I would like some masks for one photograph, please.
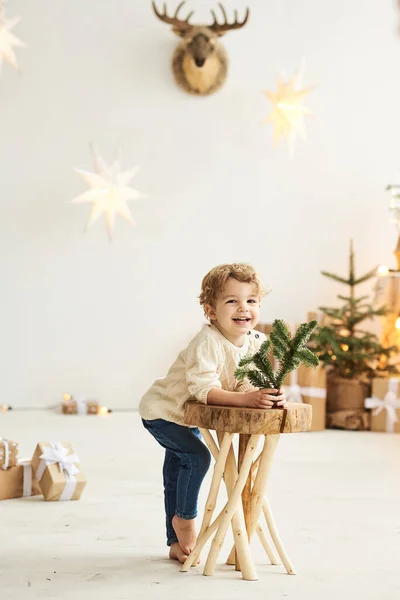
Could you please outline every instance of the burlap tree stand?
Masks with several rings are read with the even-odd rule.
[[[211,406],[196,402],[187,402],[185,409],[185,423],[199,428],[216,462],[199,535],[194,549],[180,570],[188,571],[198,558],[202,549],[209,539],[215,533],[203,571],[203,575],[213,575],[220,550],[230,524],[232,526],[234,545],[226,563],[236,566],[237,571],[241,569],[243,580],[258,580],[249,545],[252,536],[256,531],[272,565],[279,564],[272,546],[266,537],[266,528],[259,523],[261,512],[263,512],[272,541],[281,560],[288,574],[295,574],[294,568],[283,547],[267,500],[264,494],[276,446],[281,433],[293,433],[309,431],[311,427],[312,409],[310,405],[297,403],[289,404],[287,410],[271,409],[265,410]],[[228,501],[218,516],[211,522],[222,478],[226,485]],[[232,441],[235,433],[239,434],[238,468],[236,461]],[[261,437],[264,437],[263,449],[256,459],[255,455]],[[219,449],[209,430],[215,430],[220,445]]]

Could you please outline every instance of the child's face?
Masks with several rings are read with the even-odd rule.
[[[219,293],[214,307],[207,305],[206,310],[207,314],[212,322],[218,326],[224,335],[230,339],[234,340],[238,339],[245,334],[257,324],[259,316],[260,304],[260,299],[257,293],[257,288],[254,284],[241,282],[229,277],[222,293]]]

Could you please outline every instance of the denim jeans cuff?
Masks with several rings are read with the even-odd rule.
[[[190,520],[196,518],[197,516],[197,511],[194,513],[189,515],[182,513],[177,510],[175,511],[175,515],[182,519],[186,520]]]
[[[169,538],[167,541],[167,546],[170,546],[175,543],[178,543],[178,539],[176,538]]]

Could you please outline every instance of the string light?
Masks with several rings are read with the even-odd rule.
[[[380,265],[377,270],[379,276],[384,276],[388,275],[389,271],[389,267],[385,265]]]
[[[51,411],[59,409],[60,405],[61,404],[57,404],[49,406],[44,406],[14,407],[7,404],[2,404],[0,407],[0,413],[4,413],[12,410],[17,411]],[[97,413],[103,415],[118,412],[138,412],[137,408],[109,408],[104,406],[100,406]]]
[[[110,409],[105,406],[99,406],[98,411],[98,415],[102,415],[101,416],[108,414],[112,412]]]
[[[400,316],[398,316],[395,323],[395,328],[399,330],[400,328]]]
[[[57,410],[61,407],[59,403],[53,405],[47,406],[39,406],[17,407],[14,408],[8,404],[4,403],[0,405],[0,413],[4,413],[11,410],[24,411],[32,411],[53,410]],[[136,408],[115,408],[111,409],[106,406],[98,406],[97,410],[97,414],[103,416],[115,412],[138,412]],[[72,402],[74,398],[72,394],[68,393],[63,393],[62,397],[63,399],[63,403],[67,403]]]
[[[341,346],[340,346],[343,351],[346,352],[349,350],[349,346],[346,344],[341,344]]]

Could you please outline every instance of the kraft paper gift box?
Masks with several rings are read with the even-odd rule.
[[[79,463],[79,458],[75,455],[72,447],[69,442],[41,442],[37,446],[32,459],[32,466],[40,488],[46,501],[56,501],[79,500],[86,484],[86,480]]]
[[[372,409],[370,414],[371,422],[371,430],[374,431],[394,433],[400,433],[400,401],[399,397],[400,391],[400,378],[374,378],[372,381],[372,397],[365,399],[365,408]]]
[[[33,472],[31,461],[27,459],[20,459],[17,465],[5,470],[0,470],[0,500],[34,496],[42,494]]]
[[[364,410],[340,410],[338,411],[327,413],[327,427],[335,429],[356,430],[362,431],[369,430],[370,426],[370,416],[368,411]]]
[[[18,457],[18,443],[14,441],[0,438],[0,469],[4,470],[17,465]]]
[[[311,431],[320,431],[325,429],[326,423],[326,371],[321,364],[315,369],[306,367],[302,364],[292,375],[293,379],[296,380],[297,390],[300,395],[302,402],[312,405],[312,418]],[[288,397],[291,393],[293,385],[289,390]]]
[[[95,400],[87,400],[82,397],[76,397],[72,396],[71,399],[65,400],[62,403],[62,414],[77,414],[81,415],[92,414],[98,414],[99,403]]]

